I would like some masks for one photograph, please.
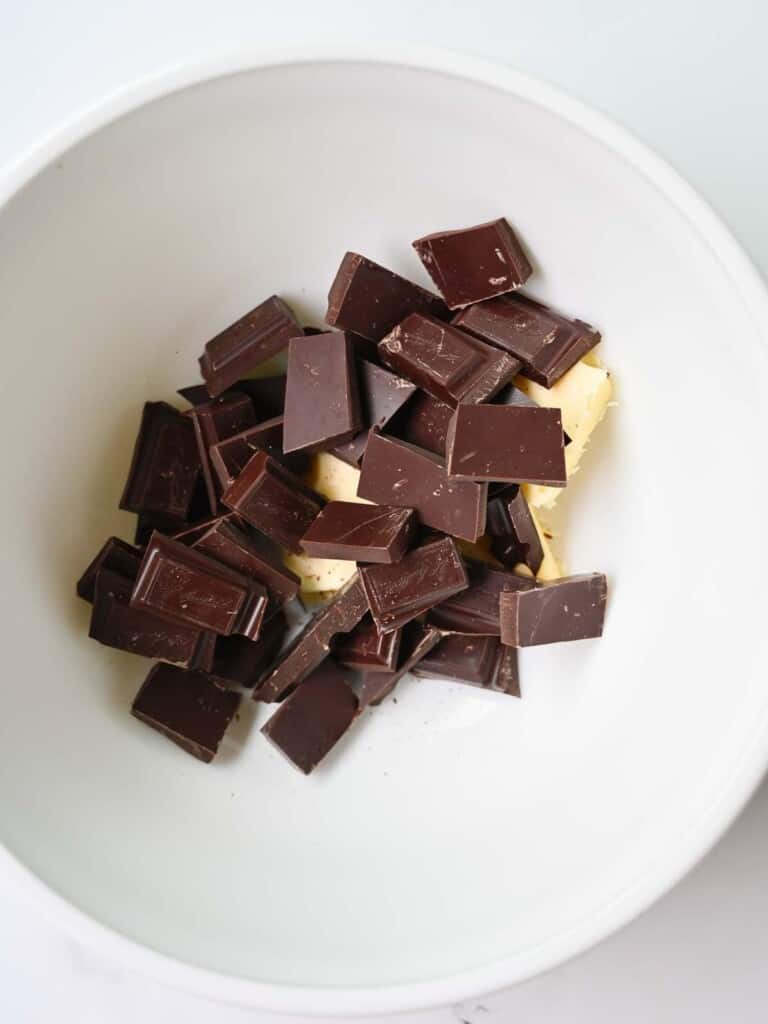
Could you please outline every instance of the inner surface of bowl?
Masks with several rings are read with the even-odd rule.
[[[4,351],[0,415],[6,440],[3,521],[5,686],[0,717],[0,840],[55,890],[102,922],[159,951],[214,970],[289,985],[364,986],[424,981],[505,959],[518,977],[536,951],[591,922],[651,870],[662,885],[678,871],[686,836],[719,797],[766,712],[764,605],[752,597],[766,557],[758,550],[753,576],[739,577],[738,515],[765,509],[763,430],[758,428],[766,361],[754,326],[716,255],[666,197],[621,157],[580,129],[532,102],[449,75],[385,65],[304,64],[243,73],[184,90],[123,118],[80,144],[40,175],[0,213],[0,313]],[[522,702],[439,680],[407,681],[392,701],[369,713],[311,778],[300,777],[257,733],[267,714],[247,701],[215,764],[203,766],[133,719],[128,707],[149,665],[87,640],[88,608],[73,595],[77,576],[109,533],[131,538],[133,518],[116,510],[143,402],[197,380],[196,358],[208,338],[274,291],[314,324],[322,319],[326,291],[344,250],[353,249],[427,285],[409,241],[432,230],[462,226],[505,214],[536,260],[530,292],[603,330],[602,357],[615,374],[617,401],[563,502],[560,545],[571,571],[607,571],[611,594],[605,639],[524,652]]]

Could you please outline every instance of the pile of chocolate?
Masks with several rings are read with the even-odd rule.
[[[330,290],[326,322],[333,331],[301,327],[285,303],[273,295],[209,342],[199,362],[205,383],[179,391],[192,407],[184,413],[163,402],[146,403],[121,507],[138,514],[136,547],[111,537],[77,583],[78,594],[93,605],[89,636],[109,646],[158,660],[133,702],[133,714],[205,762],[212,759],[247,687],[257,702],[283,702],[261,730],[300,770],[309,774],[367,707],[381,702],[407,672],[453,679],[519,697],[517,648],[601,635],[607,584],[602,574],[536,580],[544,551],[520,484],[566,486],[565,445],[560,409],[540,406],[512,382],[518,374],[549,389],[600,340],[596,331],[517,293],[532,269],[510,225],[503,219],[463,230],[437,233],[412,243],[443,298],[354,253],[346,253]],[[286,606],[300,596],[301,579],[284,565],[285,552],[357,563],[357,570],[287,644]],[[357,497],[329,501],[304,483],[310,460],[324,451],[360,470]],[[263,363],[287,349],[286,376],[248,379]],[[489,560],[480,561],[473,543],[485,537]]]

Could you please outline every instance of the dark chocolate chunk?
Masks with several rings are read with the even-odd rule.
[[[410,313],[421,312],[448,319],[450,312],[440,298],[359,254],[347,252],[343,258],[329,292],[326,322],[330,325],[378,341]]]
[[[548,582],[538,582],[530,589],[502,593],[500,600],[501,638],[503,643],[516,648],[598,637],[602,635],[607,594],[607,582],[604,574],[595,573],[566,577]]]
[[[339,634],[348,633],[358,624],[368,610],[368,603],[358,574],[354,575],[309,622],[280,655],[269,673],[253,695],[253,699],[268,702],[279,700],[292,690],[329,654],[334,637]]]
[[[300,540],[325,503],[324,499],[273,458],[262,452],[257,452],[222,496],[223,503],[275,542],[297,554],[301,551]]]
[[[428,615],[428,622],[442,629],[468,634],[499,636],[501,631],[499,605],[500,596],[504,591],[530,588],[535,584],[530,578],[519,576],[507,570],[496,569],[483,563],[471,561],[466,563],[469,587],[431,609]]]
[[[264,624],[261,635],[256,642],[239,635],[221,636],[215,637],[215,646],[209,671],[215,678],[246,687],[252,687],[258,682],[264,671],[277,655],[284,641],[288,626],[284,614],[279,611],[274,617]]]
[[[424,525],[473,542],[485,532],[487,485],[474,482],[449,479],[443,460],[433,454],[403,442],[372,431],[363,461],[357,495],[377,503],[415,509],[419,518]]]
[[[491,549],[498,559],[505,564],[516,564],[521,561],[528,566],[535,575],[538,571],[543,560],[543,550],[538,531],[522,491],[518,485],[512,483],[488,500],[486,532],[492,537]],[[510,563],[509,558],[515,559]]]
[[[578,320],[570,320],[526,296],[517,294],[500,297],[466,308],[453,319],[455,324],[511,354],[523,363],[522,374],[550,389],[579,359],[600,342],[600,334],[588,324]]]
[[[513,648],[502,645],[496,637],[472,635],[452,634],[443,638],[419,663],[414,669],[414,675],[442,678],[462,682],[520,697],[516,652]]]
[[[401,626],[427,609],[466,588],[469,582],[457,545],[451,538],[445,537],[414,549],[395,565],[375,565],[362,567],[359,573],[373,618],[381,632],[388,632]]]
[[[449,428],[446,449],[447,472],[450,477],[457,479],[506,481],[516,483],[528,482],[560,487],[567,483],[561,411],[555,408],[487,405],[459,405]]]
[[[202,374],[211,397],[216,397],[237,383],[239,378],[251,371],[287,347],[290,339],[303,334],[303,330],[287,305],[278,296],[272,296],[246,314],[206,344],[204,353],[199,360]]]
[[[309,774],[347,731],[358,713],[358,699],[341,670],[331,659],[327,659],[314,670],[272,716],[260,731],[302,772]]]
[[[120,508],[137,513],[162,517],[168,520],[186,521],[201,468],[193,427],[189,418],[165,402],[147,402],[144,407],[140,429],[135,445],[129,475],[120,503]]]
[[[247,395],[235,392],[196,406],[188,414],[193,423],[211,513],[215,515],[218,509],[222,487],[212,468],[209,450],[211,446],[255,425],[256,421],[252,402]]]
[[[454,406],[437,400],[427,392],[419,390],[408,403],[390,426],[389,433],[429,452],[444,457],[447,432],[455,410]]]
[[[279,416],[263,422],[229,438],[211,446],[210,451],[211,465],[218,478],[222,490],[226,490],[243,470],[256,451],[263,451],[272,456],[292,472],[298,475],[304,473],[309,467],[309,455],[299,452],[287,455],[283,453],[283,417]]]
[[[289,348],[283,436],[283,447],[285,452],[329,450],[338,444],[349,441],[363,428],[353,347],[349,336],[340,332],[330,332],[325,334],[292,339]]]
[[[159,533],[154,533],[147,546],[131,597],[131,606],[224,635],[236,632],[256,640],[263,622],[268,600],[266,590],[261,584],[224,564]]]
[[[416,533],[416,518],[413,510],[394,506],[372,505],[343,501],[333,501],[328,503],[313,522],[302,539],[302,548],[309,556],[374,563],[392,563],[401,560]]]
[[[257,421],[261,422],[282,415],[284,407],[286,384],[286,376],[282,374],[277,376],[238,380],[233,387],[237,390],[247,394],[251,399],[256,413]]]
[[[111,537],[106,542],[82,575],[76,586],[76,591],[79,596],[90,603],[94,601],[95,583],[96,576],[101,569],[113,572],[131,581],[135,578],[141,559],[141,552],[135,547],[116,537]]]
[[[132,715],[163,734],[188,753],[205,762],[210,762],[216,754],[225,732],[236,713],[241,699],[237,693],[220,686],[206,674],[161,664],[151,670],[133,702]]]
[[[372,672],[392,672],[397,666],[402,634],[402,630],[394,630],[388,633],[380,633],[371,617],[367,614],[354,629],[344,636],[338,638],[333,647],[333,656],[338,663],[350,668]]]
[[[452,404],[486,402],[505,386],[519,371],[521,364],[518,360],[469,334],[433,318],[413,313],[396,326],[379,344],[379,351],[382,362],[410,379],[438,400]]]
[[[464,229],[433,233],[416,240],[412,243],[427,271],[450,308],[455,309],[514,290],[524,283],[532,274],[532,267],[516,235],[504,217]]]
[[[412,621],[404,625],[398,666],[396,670],[388,673],[378,672],[366,672],[359,690],[360,708],[379,705],[393,690],[397,684],[440,640],[443,635],[437,628]]]
[[[117,573],[102,569],[96,575],[94,587],[94,600],[89,632],[90,637],[107,646],[145,657],[158,659],[189,667],[205,664],[208,639],[204,632],[182,623],[171,622],[146,610],[132,608],[129,603],[133,584],[131,580]]]
[[[383,428],[417,390],[416,385],[366,360],[359,360],[358,365],[358,373],[363,429],[351,440],[333,449],[333,454],[354,466],[358,465],[366,448],[370,427]]]

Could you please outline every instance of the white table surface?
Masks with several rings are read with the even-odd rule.
[[[759,0],[645,0],[635,3],[612,0],[487,0],[296,0],[286,5],[253,0],[136,0],[119,4],[113,0],[0,0],[0,179],[20,154],[78,111],[146,75],[213,54],[252,47],[315,41],[408,41],[463,50],[503,61],[552,81],[615,117],[662,153],[711,201],[764,272],[768,271],[768,130],[768,62],[765,58],[768,6]],[[707,1024],[727,1020],[748,1024],[766,1021],[768,929],[768,784],[764,784],[729,834],[683,883],[635,923],[587,954],[516,989],[457,1007],[398,1017],[399,1024],[493,1024],[515,1020],[533,1024],[641,1024]],[[56,932],[38,911],[24,904],[0,874],[0,1020],[9,1024],[41,1024],[55,1018],[63,1024],[154,1024],[178,1019],[190,1024],[288,1021],[284,1018],[211,1003],[161,987]],[[744,510],[757,527],[764,511]],[[723,379],[738,382],[737,366]]]

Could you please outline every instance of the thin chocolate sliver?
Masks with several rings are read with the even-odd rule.
[[[491,549],[495,556],[504,564],[516,564],[521,562],[527,565],[534,574],[538,573],[543,560],[544,552],[536,525],[521,489],[518,485],[512,484],[499,491],[488,501],[486,531],[491,537]]]
[[[256,421],[252,402],[246,394],[233,393],[195,406],[188,414],[193,423],[207,495],[211,513],[215,515],[218,510],[222,486],[212,467],[210,455],[211,446],[244,430],[255,425]]]
[[[416,533],[416,518],[413,509],[381,505],[371,505],[354,502],[334,501],[328,503],[313,522],[302,538],[302,548],[309,556],[372,563],[394,563],[402,558]]]
[[[370,427],[383,428],[417,390],[415,384],[382,368],[367,360],[358,360],[358,373],[363,429],[351,440],[333,449],[333,454],[354,466],[358,466],[367,445]]]
[[[330,332],[325,334],[291,339],[289,347],[283,437],[284,452],[328,450],[338,444],[349,441],[363,428],[353,347],[349,337],[341,332]]]
[[[142,556],[139,549],[116,537],[110,537],[86,569],[76,585],[76,591],[79,596],[90,603],[94,600],[96,575],[103,569],[110,571],[122,576],[130,582],[134,579],[138,570]]]
[[[379,632],[371,617],[367,614],[356,627],[347,634],[338,638],[333,647],[333,656],[338,663],[353,669],[372,672],[393,672],[397,666],[402,634],[402,630],[398,629],[385,634]]]
[[[212,467],[218,479],[222,491],[230,487],[257,451],[262,451],[272,456],[292,472],[299,475],[307,471],[310,464],[310,456],[302,452],[287,454],[283,453],[283,431],[284,419],[282,415],[259,423],[210,447],[210,458]]]
[[[503,643],[516,648],[598,637],[602,635],[607,595],[607,582],[604,574],[595,573],[566,577],[548,582],[538,582],[530,589],[504,593],[500,597],[501,638]]]
[[[365,672],[359,692],[360,708],[379,705],[394,689],[400,680],[417,665],[424,656],[439,642],[443,635],[437,628],[412,621],[403,627],[398,667],[395,671],[387,673],[379,672]]]
[[[431,609],[428,615],[428,622],[442,629],[467,634],[499,636],[501,632],[500,615],[500,597],[503,592],[510,590],[528,589],[534,585],[534,581],[506,570],[493,568],[483,563],[474,561],[465,563],[470,586]]]

